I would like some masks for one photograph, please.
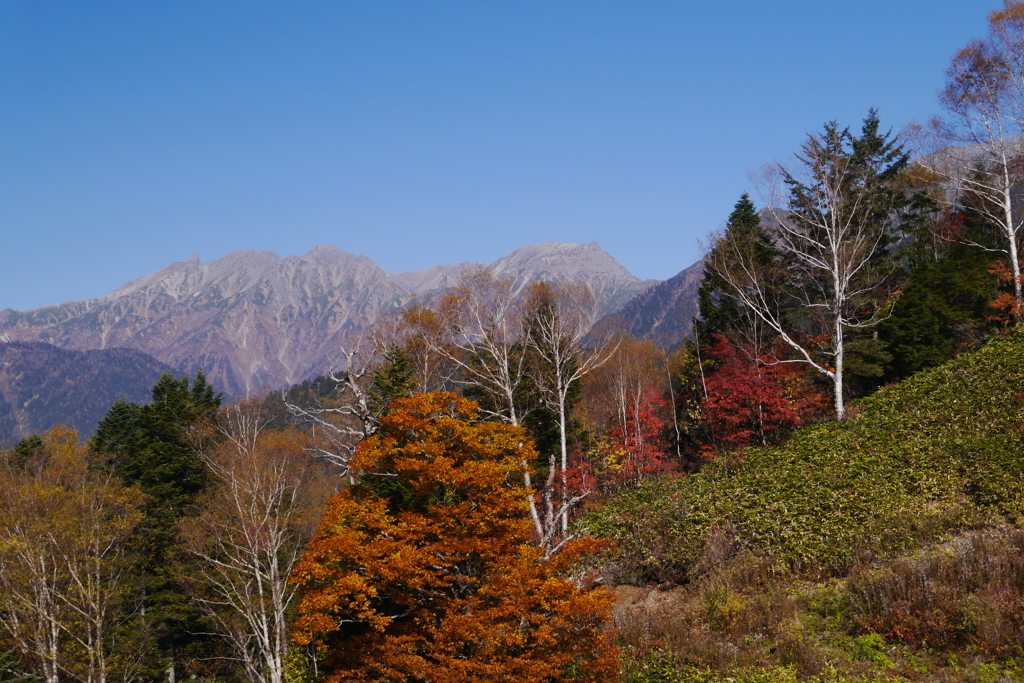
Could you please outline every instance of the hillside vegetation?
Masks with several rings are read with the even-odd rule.
[[[792,676],[849,681],[844,676],[900,674],[914,680],[999,680],[1000,675],[1017,678],[1024,627],[1019,616],[1024,600],[1024,536],[1018,527],[1024,505],[1022,422],[1024,407],[1024,337],[1016,334],[853,404],[852,419],[804,428],[779,447],[747,450],[712,463],[694,476],[659,481],[632,489],[584,520],[591,532],[618,541],[607,571],[624,583],[664,582],[662,595],[634,594],[634,606],[619,613],[626,643],[634,648],[634,681],[718,680],[708,667],[747,670],[738,680],[787,680]]]

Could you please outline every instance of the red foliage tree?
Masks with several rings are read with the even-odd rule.
[[[1002,313],[1001,315],[993,315],[990,319],[996,322],[1007,324],[1012,320],[1020,319],[1024,313],[1024,309],[1017,298],[1009,292],[1003,292],[988,305]],[[1014,283],[1014,277],[1008,265],[1003,261],[996,261],[989,268],[990,273],[997,276],[1001,283]],[[1024,284],[1024,275],[1019,278]]]
[[[715,371],[706,377],[707,396],[701,404],[704,419],[711,428],[716,441],[730,448],[768,444],[776,435],[803,424],[809,414],[818,414],[825,406],[825,398],[807,381],[805,368],[796,364],[783,363],[757,356],[750,350],[736,347],[725,337],[717,335],[709,352],[716,365]]]
[[[617,478],[619,484],[638,482],[654,474],[661,473],[667,469],[666,454],[663,433],[667,422],[662,418],[668,404],[653,386],[647,385],[639,392],[635,400],[627,406],[625,419],[617,421],[610,431],[615,450],[619,458]]]
[[[376,435],[359,445],[353,466],[361,479],[329,500],[326,516],[293,576],[302,591],[294,636],[299,644],[316,644],[327,683],[374,681],[458,683],[501,681],[606,681],[616,678],[617,664],[606,594],[599,590],[586,593],[560,575],[569,559],[564,554],[547,561],[532,541],[526,489],[517,483],[523,464],[537,457],[522,427],[480,421],[477,405],[450,393],[435,393],[394,400]]]

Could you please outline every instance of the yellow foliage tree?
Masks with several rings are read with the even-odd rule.
[[[96,465],[91,455],[72,427],[56,426],[43,435],[42,448],[22,463],[11,457],[0,463],[0,637],[9,638],[21,658],[35,663],[38,677],[48,683],[57,683],[64,672],[85,683],[105,683],[116,675],[128,679],[138,664],[122,647],[120,658],[111,657],[111,648],[119,633],[118,614],[133,602],[132,578],[137,569],[137,559],[130,549],[131,536],[142,520],[142,494],[134,487],[126,488]]]

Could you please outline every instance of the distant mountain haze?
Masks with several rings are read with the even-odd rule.
[[[468,262],[397,274],[385,270],[366,257],[351,254],[325,244],[299,256],[282,257],[269,252],[253,251],[235,252],[205,264],[196,255],[130,282],[106,296],[25,311],[0,310],[0,342],[41,341],[69,350],[128,348],[146,353],[168,365],[191,373],[203,368],[212,384],[231,398],[254,394],[265,388],[281,388],[324,372],[345,342],[353,340],[379,320],[395,314],[416,297],[438,293],[454,285],[465,271],[483,264]],[[538,280],[585,283],[594,293],[602,316],[615,313],[659,282],[655,280],[640,281],[595,242],[580,245],[546,242],[521,248],[488,266],[495,275],[512,280],[517,291]]]
[[[83,437],[88,436],[117,399],[123,399],[138,403],[148,403],[151,398],[151,389],[162,373],[172,369],[147,354],[125,348],[79,351],[62,349],[40,342],[0,342],[0,446],[32,434],[45,431],[55,424],[65,424],[75,427]]]
[[[683,339],[692,336],[694,319],[699,315],[697,293],[704,271],[703,259],[674,276],[647,289],[631,300],[615,313],[609,315],[607,319],[618,318],[618,325],[625,331],[637,337],[646,337],[663,347],[668,348],[678,345]]]

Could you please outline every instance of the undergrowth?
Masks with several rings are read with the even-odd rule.
[[[620,493],[611,503],[587,516],[582,523],[592,534],[617,541],[617,552],[608,558],[607,568],[619,583],[682,582],[700,574],[710,546],[725,537],[733,547],[771,558],[780,568],[832,576],[876,556],[895,556],[950,533],[986,525],[999,518],[1016,522],[1024,512],[1024,451],[1021,441],[1024,412],[1024,336],[1001,341],[882,391],[853,405],[855,416],[842,423],[824,423],[801,430],[779,448],[749,449],[713,462],[698,474],[672,479],[664,478]]]
[[[1005,339],[855,403],[851,420],[805,428],[780,447],[749,450],[714,462],[696,475],[656,481],[621,493],[607,506],[590,514],[583,523],[593,534],[615,540],[615,550],[605,557],[604,574],[611,584],[661,584],[662,590],[646,590],[615,613],[625,653],[623,680],[632,683],[688,681],[849,681],[878,680],[994,682],[1024,680],[1019,662],[1024,662],[1024,532],[1019,528],[1024,512],[1024,420],[1024,337]]]

